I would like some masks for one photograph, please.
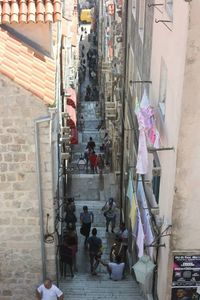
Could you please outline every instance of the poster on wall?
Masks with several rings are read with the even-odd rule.
[[[200,300],[200,296],[197,292],[197,288],[173,288],[172,291],[172,295],[171,300]]]
[[[171,299],[174,300],[200,300],[200,255],[177,255],[175,256],[174,257],[173,269],[172,286],[172,294]]]

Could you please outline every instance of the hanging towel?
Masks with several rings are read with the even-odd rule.
[[[144,241],[145,237],[144,234],[143,227],[140,215],[139,213],[138,220],[138,228],[136,242],[138,250],[138,257],[142,257],[144,253]]]

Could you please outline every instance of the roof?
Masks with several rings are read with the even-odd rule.
[[[18,40],[12,36],[9,32],[0,27],[0,72],[13,80],[20,85],[34,94],[44,101],[49,104],[53,104],[55,97],[55,66],[54,62],[51,58],[44,56],[40,55],[32,49],[26,46],[22,41]]]
[[[11,0],[13,1],[5,0],[0,0],[0,24],[18,23],[41,22],[43,23],[48,22],[56,22],[61,20],[61,0]]]

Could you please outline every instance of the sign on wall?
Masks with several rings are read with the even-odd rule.
[[[200,255],[177,255],[175,256],[174,257],[173,269],[172,286],[172,294],[171,299],[174,300],[200,300]]]

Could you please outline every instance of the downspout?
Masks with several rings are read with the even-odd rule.
[[[46,255],[45,251],[44,232],[43,212],[43,199],[42,195],[41,176],[40,157],[40,147],[39,138],[38,125],[41,123],[47,122],[51,122],[52,120],[52,118],[48,116],[47,116],[34,120],[35,126],[35,139],[36,159],[36,167],[37,185],[37,189],[39,205],[39,211],[40,231],[41,250],[42,268],[42,273],[43,281],[45,280],[46,276]]]
[[[120,188],[120,210],[122,213],[123,204],[123,194],[124,176],[124,146],[125,138],[124,140],[125,135],[124,130],[125,132],[125,125],[124,127],[125,117],[125,107],[126,95],[125,84],[126,80],[126,76],[124,77],[123,86],[122,105],[122,134],[121,153],[123,153],[122,158],[121,165],[121,169]],[[127,21],[128,7],[128,3],[125,2],[125,15],[123,21],[125,24],[124,33],[124,62],[125,60],[124,68],[124,74],[128,73],[127,72],[127,61],[126,63],[127,55]],[[122,214],[121,212],[120,214],[120,223],[125,220],[122,220]]]

